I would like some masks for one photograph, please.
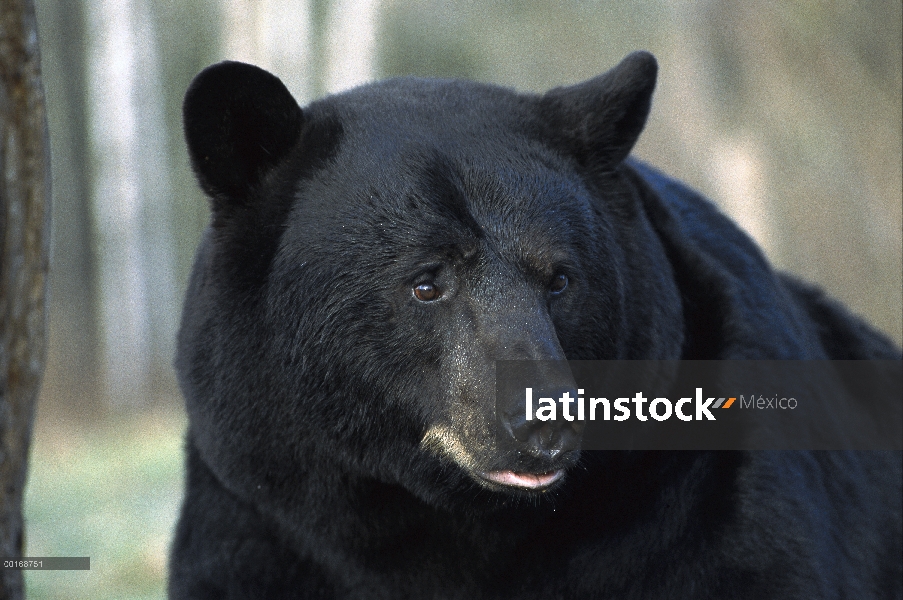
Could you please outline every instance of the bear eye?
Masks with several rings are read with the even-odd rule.
[[[569,280],[566,274],[559,274],[552,278],[549,288],[551,293],[556,295],[562,293],[568,286]]]
[[[413,288],[413,293],[416,299],[422,302],[431,302],[437,300],[441,294],[439,289],[436,285],[429,283],[422,283]]]

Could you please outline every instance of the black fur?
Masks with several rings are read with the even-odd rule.
[[[636,52],[604,76],[539,97],[472,82],[398,79],[372,84],[298,108],[278,80],[254,67],[223,62],[199,74],[185,98],[185,134],[199,183],[212,197],[213,217],[196,259],[185,304],[176,365],[189,414],[187,491],[170,561],[170,598],[516,598],[723,599],[902,598],[900,452],[721,452],[532,454],[493,425],[493,361],[510,358],[631,359],[897,358],[900,349],[820,293],[771,269],[753,242],[706,200],[643,164],[626,159],[647,117],[657,68],[651,55]],[[564,480],[544,491],[499,489],[478,475],[497,468],[538,473],[566,468]],[[416,299],[418,285],[441,293],[433,302]]]

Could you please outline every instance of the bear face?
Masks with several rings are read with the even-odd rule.
[[[371,85],[316,103],[303,112],[276,78],[252,66],[225,62],[200,74],[185,98],[186,139],[200,184],[211,195],[213,218],[197,259],[179,342],[178,365],[198,447],[242,493],[271,487],[265,466],[273,463],[303,471],[321,447],[331,448],[325,459],[405,487],[432,501],[450,496],[437,480],[457,488],[472,482],[503,493],[542,491],[559,482],[578,456],[579,432],[567,427],[545,432],[495,416],[494,361],[504,359],[679,358],[682,340],[680,299],[661,246],[617,168],[643,127],[655,75],[654,58],[640,52],[597,80],[538,97],[468,82],[401,79]],[[567,374],[548,374],[551,387],[574,387]],[[628,309],[629,298],[641,295],[661,299]],[[587,107],[595,103],[606,109],[596,116]]]

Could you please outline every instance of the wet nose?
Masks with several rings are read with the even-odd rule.
[[[555,418],[548,420],[540,420],[535,413],[537,405],[534,399],[532,418],[528,418],[528,411],[525,404],[521,404],[521,410],[511,411],[504,415],[503,424],[506,431],[528,453],[538,458],[553,459],[559,455],[579,448],[585,423],[577,419],[576,400],[577,394],[574,388],[560,388],[542,392],[542,398],[550,398],[556,403]],[[566,407],[566,402],[560,402],[561,397],[575,399]],[[564,417],[566,411],[573,420],[568,420]]]

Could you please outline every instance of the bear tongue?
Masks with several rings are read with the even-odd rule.
[[[545,473],[533,474],[535,473],[520,473],[512,471],[497,471],[487,472],[482,475],[488,480],[503,485],[531,489],[536,489],[548,486],[559,479],[564,473],[563,469],[558,470]]]

